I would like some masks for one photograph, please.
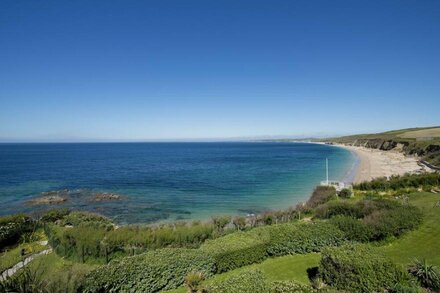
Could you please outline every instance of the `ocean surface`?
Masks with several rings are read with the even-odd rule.
[[[353,172],[357,160],[354,154],[344,149],[333,146],[303,143],[256,142],[211,142],[207,143],[102,143],[30,144],[0,144],[0,215],[22,212],[37,212],[54,207],[65,207],[102,213],[119,223],[149,223],[163,221],[194,219],[207,219],[215,215],[243,215],[288,207],[307,200],[315,186],[325,179],[325,157],[329,160],[330,180],[348,180]],[[44,192],[61,190],[69,194],[65,203],[54,205],[31,205],[26,202]],[[94,202],[91,195],[98,192],[110,192],[123,196],[123,200]]]

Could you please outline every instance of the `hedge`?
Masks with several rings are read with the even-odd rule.
[[[103,292],[157,292],[161,290],[168,290],[176,288],[183,284],[185,276],[191,272],[201,272],[207,277],[212,276],[215,270],[214,260],[208,255],[199,250],[179,248],[166,248],[131,257],[127,257],[120,260],[112,262],[97,269],[86,276],[81,292],[91,292],[96,293]]]
[[[362,220],[353,218],[348,216],[339,215],[330,219],[330,222],[344,232],[346,236],[349,240],[363,242],[368,242],[372,237],[373,233],[373,229],[365,224],[364,224]]]
[[[330,246],[337,246],[342,244],[345,240],[345,234],[335,226],[331,224],[323,222],[313,222],[309,223],[290,223],[258,228],[251,231],[248,233],[260,235],[268,234],[270,240],[267,246],[267,253],[272,256],[279,256],[298,253],[301,254],[320,251],[323,247]]]
[[[267,293],[271,291],[270,286],[266,280],[262,272],[258,270],[249,270],[237,274],[226,279],[221,281],[214,281],[210,284],[206,288],[208,292],[213,293],[238,293],[236,292],[245,293]]]
[[[266,237],[260,238],[256,233],[242,232],[237,232],[212,240],[206,241],[200,248],[200,250],[212,256],[215,260],[218,273],[223,272],[264,260],[267,256],[267,245],[270,238]]]
[[[398,287],[411,287],[411,279],[408,274],[383,255],[365,245],[349,245],[336,248],[327,248],[323,250],[319,269],[319,273],[324,282],[338,289],[350,292],[380,292]]]

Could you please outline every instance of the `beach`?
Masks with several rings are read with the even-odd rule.
[[[353,152],[358,156],[359,160],[353,179],[353,183],[357,183],[374,179],[380,177],[389,177],[393,175],[402,175],[406,173],[417,173],[429,171],[427,167],[419,165],[418,160],[416,157],[405,156],[402,152],[396,151],[385,151],[362,147],[342,145],[336,145]]]

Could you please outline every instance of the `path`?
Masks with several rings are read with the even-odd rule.
[[[0,281],[2,281],[16,273],[17,271],[25,266],[35,259],[37,257],[42,255],[46,255],[52,252],[52,248],[50,248],[37,253],[32,255],[24,259],[24,261],[20,261],[20,262],[16,264],[12,267],[1,273],[0,277]]]

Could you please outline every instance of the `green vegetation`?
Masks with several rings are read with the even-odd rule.
[[[255,229],[255,230],[250,233],[257,233],[261,235],[265,232],[270,237],[267,246],[267,251],[270,256],[281,256],[289,254],[303,254],[313,252],[318,252],[323,248],[329,246],[338,246],[345,242],[345,234],[335,226],[329,223],[318,221],[314,222],[306,223],[293,223],[270,226]]]
[[[395,262],[404,265],[411,263],[415,258],[428,260],[435,265],[440,266],[440,207],[437,205],[440,200],[440,194],[429,193],[425,192],[417,192],[408,195],[409,203],[419,208],[422,212],[424,216],[421,226],[416,230],[411,232],[380,248],[388,256]]]
[[[411,288],[417,287],[414,282],[412,283],[409,275],[391,261],[384,256],[367,246],[357,245],[351,245],[338,248],[329,248],[324,250],[322,256],[319,268],[319,274],[325,283],[338,289],[350,292],[380,292],[386,290],[391,290],[397,286]]]
[[[409,267],[408,271],[412,275],[418,279],[421,285],[425,288],[432,290],[436,292],[440,290],[440,272],[439,268],[430,264],[425,260],[421,261],[416,259]]]
[[[336,190],[333,186],[317,186],[314,190],[310,198],[307,202],[307,206],[311,208],[314,208],[319,205],[329,201],[330,200],[336,198],[337,195]]]
[[[22,236],[28,233],[30,233],[35,229],[35,225],[29,216],[21,214],[12,216],[0,217],[0,251],[9,245],[13,245],[17,243]]]
[[[270,287],[264,276],[261,271],[255,270],[251,270],[247,271],[241,272],[224,280],[217,280],[210,283],[207,287],[207,292],[232,293],[238,292],[249,293],[266,293],[270,291]]]
[[[0,255],[0,273],[10,268],[28,256],[42,251],[47,248],[40,244],[40,240],[35,242],[18,244],[18,246],[10,250],[2,252]]]
[[[388,182],[381,179],[362,185],[356,185],[349,197],[329,188],[317,188],[312,199],[306,205],[247,218],[218,217],[209,222],[176,223],[156,226],[129,226],[117,227],[107,219],[95,214],[52,210],[36,221],[28,218],[32,227],[43,227],[56,253],[36,258],[30,265],[0,285],[6,290],[24,293],[23,285],[37,292],[68,292],[155,292],[177,288],[173,292],[251,292],[332,292],[337,289],[352,292],[388,291],[393,292],[418,292],[422,286],[435,292],[437,284],[440,244],[440,194],[416,191],[439,189],[438,174],[393,177]],[[9,268],[20,256],[23,245],[38,243],[35,234],[24,228],[13,246],[1,256]],[[0,223],[9,223],[17,218],[9,217]],[[414,262],[415,258],[429,262]]]
[[[200,250],[212,256],[215,260],[217,272],[224,272],[233,269],[264,260],[267,256],[267,239],[260,239],[258,234],[246,232],[238,232],[213,240],[207,241],[201,246]]]
[[[207,277],[211,276],[215,270],[214,260],[207,254],[202,253],[201,250],[177,248],[166,248],[131,257],[127,257],[103,266],[87,275],[86,279],[82,288],[82,292],[117,292],[121,291],[128,292],[156,292],[162,290],[177,288],[184,283],[185,276],[192,272],[201,272]]]
[[[354,188],[364,191],[385,191],[390,189],[395,190],[411,189],[415,189],[420,187],[424,187],[424,189],[429,191],[432,187],[436,186],[440,186],[440,173],[427,173],[425,174],[417,174],[398,176],[393,176],[389,179],[385,178],[380,178],[354,185]]]

